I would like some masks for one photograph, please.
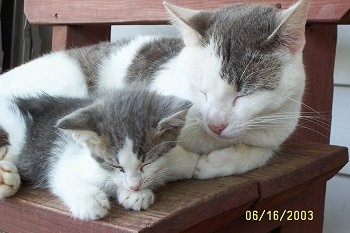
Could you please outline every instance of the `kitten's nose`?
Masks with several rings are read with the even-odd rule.
[[[221,124],[209,124],[208,126],[210,130],[216,134],[219,134],[217,135],[221,134],[221,133],[228,125],[229,124],[224,124],[225,123]]]
[[[129,186],[130,190],[134,191],[138,191],[140,189],[141,185],[139,184],[137,185],[133,185]]]

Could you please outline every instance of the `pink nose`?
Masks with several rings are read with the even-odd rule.
[[[221,134],[224,129],[229,125],[227,124],[220,124],[216,125],[212,124],[209,124],[208,126],[211,131],[217,134]]]
[[[129,186],[130,190],[134,191],[138,191],[139,190],[141,185],[131,185],[133,186]]]

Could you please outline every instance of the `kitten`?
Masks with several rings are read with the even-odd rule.
[[[304,32],[310,0],[300,0],[286,10],[280,10],[270,6],[255,4],[236,4],[211,11],[190,10],[166,3],[164,4],[182,35],[182,39],[151,37],[139,37],[133,40],[116,43],[103,43],[94,46],[53,53],[26,64],[3,75],[0,79],[0,87],[6,87],[2,94],[6,96],[31,94],[43,91],[53,95],[74,96],[85,96],[89,93],[107,88],[124,88],[134,83],[142,83],[151,90],[155,90],[164,95],[172,95],[190,100],[193,104],[187,117],[187,122],[180,135],[181,146],[189,151],[202,154],[194,177],[201,179],[242,173],[264,165],[294,130],[298,122],[305,83],[305,73],[302,60],[302,52],[305,42]]]
[[[59,197],[69,209],[74,217],[84,220],[89,220],[101,218],[107,214],[110,207],[109,197],[117,199],[119,203],[126,208],[135,210],[146,209],[154,202],[154,195],[152,190],[168,181],[192,177],[198,157],[197,155],[184,151],[181,147],[176,146],[177,138],[185,122],[186,115],[191,102],[174,97],[167,97],[158,95],[152,92],[136,90],[125,90],[106,94],[102,97],[78,99],[68,98],[53,98],[49,96],[44,96],[28,99],[19,99],[6,103],[2,102],[1,111],[8,113],[0,115],[0,132],[8,132],[8,138],[4,137],[9,143],[5,157],[0,163],[0,199],[15,193],[20,183],[15,164],[22,179],[37,187],[50,189],[52,193]]]

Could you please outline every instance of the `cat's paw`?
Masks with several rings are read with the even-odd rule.
[[[229,147],[229,148],[222,149],[214,151],[207,155],[201,155],[196,166],[193,177],[199,179],[208,179],[216,177],[220,177],[230,175],[234,172],[230,169],[230,165],[232,162],[232,160],[236,151],[233,147]]]
[[[94,220],[102,218],[107,215],[110,208],[110,203],[108,198],[106,194],[102,191],[98,190],[98,191],[91,193],[87,195],[82,195],[82,196],[70,201],[69,207],[73,217],[83,220]]]
[[[1,199],[14,195],[17,191],[20,185],[21,181],[16,166],[12,163],[8,161],[0,161],[0,199]]]
[[[138,211],[142,209],[144,210],[148,208],[150,205],[154,203],[154,195],[151,189],[145,189],[138,191],[132,191],[125,189],[121,189],[118,194],[118,201],[123,207],[127,209],[138,210]]]

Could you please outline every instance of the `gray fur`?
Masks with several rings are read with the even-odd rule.
[[[103,60],[107,58],[110,54],[118,52],[119,49],[130,42],[126,40],[122,40],[114,43],[105,42],[97,44],[92,46],[88,46],[80,48],[68,50],[67,54],[75,60],[79,65],[82,71],[86,78],[87,85],[90,91],[94,88],[98,76],[99,68]]]
[[[133,142],[135,152],[140,160],[152,162],[176,145],[176,140],[184,124],[186,113],[172,118],[173,114],[186,110],[191,106],[190,102],[178,98],[161,96],[151,92],[139,90],[122,90],[117,92],[105,93],[103,97],[98,97],[82,99],[56,98],[45,96],[29,99],[17,99],[17,104],[27,122],[27,140],[19,156],[18,167],[21,177],[40,187],[46,187],[48,180],[47,174],[50,168],[55,164],[54,152],[63,151],[67,143],[72,143],[67,134],[58,129],[68,130],[81,132],[87,136],[91,134],[96,134],[100,140],[85,141],[91,151],[92,156],[102,167],[109,170],[114,169],[111,164],[118,165],[117,155],[128,136]],[[173,127],[165,128],[159,125],[165,118]]]
[[[277,16],[277,9],[273,7],[260,5],[248,4],[234,4],[234,5],[222,8],[212,12],[202,12],[193,17],[189,22],[190,26],[202,36],[203,46],[208,45],[212,39],[216,49],[217,55],[222,58],[221,77],[229,83],[233,85],[237,92],[244,95],[260,90],[273,90],[279,83],[283,52],[287,49],[288,39],[282,37],[280,33],[276,35],[273,39],[267,42],[267,38],[271,35],[278,25]]]
[[[127,82],[132,83],[138,83],[143,82],[150,83],[152,79],[156,74],[156,73],[162,69],[162,65],[166,63],[180,53],[184,45],[181,39],[167,38],[159,38],[159,39],[146,43],[137,53],[130,66],[127,72]]]

